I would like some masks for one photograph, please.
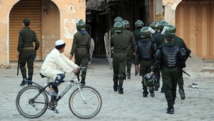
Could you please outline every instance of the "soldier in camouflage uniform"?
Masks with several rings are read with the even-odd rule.
[[[148,93],[147,86],[145,85],[144,78],[143,79],[144,75],[145,75],[151,71],[150,68],[154,63],[155,62],[154,55],[155,52],[157,48],[156,44],[153,42],[150,36],[150,34],[149,27],[144,27],[140,30],[141,34],[141,40],[138,40],[136,46],[137,44],[137,48],[135,62],[136,68],[140,68],[138,67],[139,63],[141,65],[142,77],[142,81],[143,93],[143,97],[147,97]],[[153,97],[155,96],[154,91],[154,87],[149,87],[150,96]]]
[[[119,22],[117,22],[114,24],[115,34],[111,36],[111,44],[113,48],[114,46],[113,63],[113,84],[114,82],[113,89],[114,91],[118,91],[119,94],[123,94],[124,93],[123,88],[123,82],[126,77],[125,74],[125,70],[127,62],[127,49],[129,45],[129,36],[125,35],[123,31],[123,23]],[[118,86],[118,82],[119,80],[119,84]]]
[[[23,21],[24,26],[25,26],[19,33],[18,45],[17,49],[19,53],[17,57],[19,58],[20,69],[21,71],[23,80],[20,85],[22,86],[26,84],[26,83],[24,80],[28,79],[26,80],[32,81],[34,68],[34,61],[36,56],[36,52],[38,49],[40,44],[37,37],[36,33],[32,30],[31,30],[29,26],[30,24],[30,20],[27,18],[26,17]],[[26,69],[25,67],[27,62],[28,72],[28,76],[27,78]],[[30,85],[33,83],[29,82],[28,85]],[[34,48],[33,43],[35,43],[35,47]]]
[[[123,21],[124,27],[124,34],[129,36],[129,45],[127,49],[127,78],[130,79],[131,77],[131,70],[132,58],[134,57],[132,57],[135,50],[135,39],[133,34],[129,29],[130,25],[129,21],[125,20]]]
[[[162,75],[163,82],[165,90],[165,95],[167,102],[168,107],[167,109],[167,113],[170,114],[174,114],[174,107],[176,96],[176,91],[177,83],[180,77],[181,73],[180,68],[182,68],[182,64],[185,60],[187,54],[186,53],[186,49],[178,46],[178,45],[173,42],[175,38],[174,39],[174,34],[170,32],[166,32],[165,35],[165,41],[167,41],[163,43],[156,52],[156,57],[157,59],[154,65],[151,68],[153,74],[154,70],[160,67]]]
[[[84,86],[85,86],[85,80],[87,71],[87,67],[90,55],[89,53],[91,37],[90,36],[87,32],[86,30],[86,26],[85,22],[81,19],[76,25],[77,31],[74,35],[73,43],[72,48],[70,54],[71,55],[70,59],[72,59],[72,58],[75,53],[75,64],[78,64],[76,65],[84,67],[86,68],[82,71],[81,80],[81,85]]]

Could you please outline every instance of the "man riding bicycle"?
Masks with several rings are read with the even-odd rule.
[[[64,50],[66,43],[62,40],[57,40],[55,43],[55,47],[47,56],[44,62],[41,67],[40,73],[45,76],[49,78],[54,80],[51,89],[50,87],[51,97],[51,101],[54,101],[56,98],[58,94],[58,88],[57,86],[62,82],[65,77],[65,72],[68,73],[75,72],[73,73],[78,73],[78,65],[77,65],[67,58],[64,54]]]

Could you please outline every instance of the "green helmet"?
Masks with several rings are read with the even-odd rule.
[[[129,21],[125,20],[123,20],[124,28],[129,28],[130,26],[130,25]]]
[[[143,21],[139,20],[138,19],[135,23],[135,27],[137,28],[145,26],[144,25]]]
[[[155,30],[159,29],[159,22],[155,21],[153,21],[150,25],[151,28]]]
[[[76,23],[76,27],[78,31],[83,30],[87,29],[86,28],[86,24],[82,19],[77,22],[79,23]]]
[[[148,27],[142,27],[140,31],[141,37],[142,38],[146,38],[150,37],[150,33],[148,29],[150,28]]]
[[[153,87],[155,85],[156,79],[155,75],[153,74],[148,73],[146,74],[145,74],[143,78],[144,78],[144,84],[148,87]]]
[[[116,22],[123,22],[123,18],[118,16],[118,18],[117,16],[114,20],[114,24]]]
[[[166,32],[170,32],[175,34],[176,30],[175,26],[171,24],[168,24],[166,27],[170,28],[166,30]]]
[[[161,20],[159,23],[159,29],[162,30],[163,30],[164,26],[167,26],[168,24],[168,22],[164,20]]]
[[[123,31],[123,23],[121,22],[116,22],[113,27],[114,27],[116,33],[119,33]]]

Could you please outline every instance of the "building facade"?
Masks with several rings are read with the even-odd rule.
[[[177,31],[176,34],[184,39],[188,47],[202,59],[214,59],[214,36],[214,1],[212,0],[0,0],[0,55],[1,55],[0,64],[8,64],[11,62],[16,62],[18,35],[23,26],[22,24],[22,20],[27,17],[31,20],[30,28],[36,31],[38,37],[41,43],[41,45],[38,51],[36,60],[44,60],[47,54],[51,51],[54,46],[54,42],[58,39],[63,39],[67,44],[65,52],[68,57],[72,44],[73,36],[76,31],[76,20],[82,19],[86,21],[87,25],[87,30],[94,40],[95,44],[94,56],[106,56],[104,38],[105,33],[112,29],[114,17],[120,16],[130,22],[130,30],[132,31],[135,29],[134,24],[137,19],[142,20],[145,24],[147,26],[153,21],[165,20],[176,26]]]
[[[206,59],[206,60],[210,59],[214,59],[214,1],[212,0],[163,0],[163,5],[165,9],[164,12],[164,18],[170,23],[171,23],[176,26],[177,31],[176,34],[182,38],[183,38],[187,45],[192,51],[194,53],[200,57],[202,59]]]
[[[25,18],[29,18],[31,21],[30,28],[36,31],[38,39],[42,43],[38,51],[36,60],[43,60],[49,52],[53,49],[55,41],[59,39],[65,40],[66,44],[65,53],[69,54],[71,47],[73,36],[76,31],[76,20],[82,19],[85,20],[85,14],[86,4],[85,0],[28,0],[0,0],[0,11],[1,9],[0,16],[0,56],[1,54],[0,64],[9,64],[10,62],[17,61],[16,54],[17,56],[17,49],[18,37],[19,31],[23,28],[22,21]]]

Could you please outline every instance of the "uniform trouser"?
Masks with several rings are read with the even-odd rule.
[[[133,60],[131,59],[133,59],[132,55],[133,57],[133,53],[130,46],[127,50],[127,73],[129,73],[130,75],[132,62]]]
[[[179,69],[179,73],[178,84],[179,90],[180,90],[184,91],[183,84],[184,86],[183,75],[182,69]]]
[[[125,71],[127,60],[127,53],[114,53],[113,58],[113,72],[114,76],[113,81],[116,82],[119,80],[119,89],[120,88],[122,88],[123,84],[123,79],[124,81],[126,74],[125,76]],[[114,80],[117,79],[118,79],[118,80]]]
[[[160,69],[158,68],[155,72],[155,76],[157,80],[155,81],[157,81],[156,84],[157,87],[160,87]],[[162,87],[163,87],[163,86],[162,85]]]
[[[147,87],[144,83],[144,81],[143,76],[148,73],[151,72],[150,67],[154,64],[154,60],[153,59],[151,60],[145,61],[141,61],[141,65],[140,63],[142,71],[142,80],[143,92],[144,94],[148,94]]]
[[[89,55],[87,50],[85,49],[78,49],[76,53],[75,54],[75,64],[77,64],[79,66],[85,67],[84,71],[83,69],[82,71],[81,78],[81,82],[84,83],[85,83],[85,80],[87,71],[88,59]]]
[[[180,73],[178,68],[163,68],[161,72],[162,72],[162,76],[163,82],[165,89],[165,96],[169,107],[171,107],[175,104],[174,103],[176,97],[176,93],[177,81],[179,77],[179,73]]]
[[[36,55],[35,50],[33,49],[26,49],[26,50],[24,49],[21,53],[19,62],[20,64],[20,68],[22,75],[23,79],[25,79],[32,80],[33,76],[34,66],[34,62]],[[26,67],[26,63],[27,63],[28,72],[28,76],[27,78],[26,70],[25,65]]]

